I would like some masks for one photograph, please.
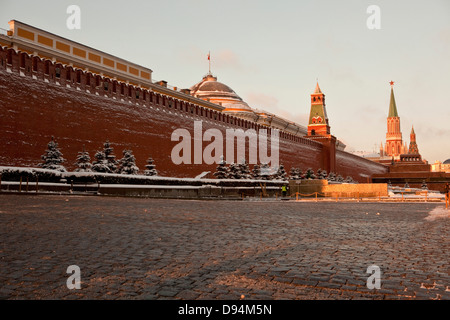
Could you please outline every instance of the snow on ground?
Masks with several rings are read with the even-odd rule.
[[[424,219],[430,221],[435,221],[436,219],[445,218],[450,218],[450,209],[447,209],[443,206],[439,206],[429,212],[429,215]]]
[[[445,199],[445,195],[440,193],[439,191],[427,190],[412,188],[404,189],[406,188],[400,188],[396,187],[398,188],[389,188],[388,190],[388,194],[390,198],[397,198],[412,199],[416,198],[418,199],[422,199],[425,197],[425,193],[426,193],[426,197],[436,199]],[[418,193],[420,194],[415,194]]]

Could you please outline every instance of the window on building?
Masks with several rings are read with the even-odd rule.
[[[60,68],[58,67],[56,68],[55,69],[55,76],[58,78],[60,78],[61,72]]]
[[[109,83],[106,81],[103,82],[103,87],[105,91],[108,91],[109,87]]]

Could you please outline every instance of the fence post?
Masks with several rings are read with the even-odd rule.
[[[315,200],[317,203],[318,197],[317,199],[318,195],[318,192],[315,192],[315,199],[317,200]]]
[[[445,195],[445,201],[446,209],[448,209],[449,195],[447,192]]]
[[[22,186],[22,176],[20,176],[19,190],[19,192],[21,192]]]
[[[296,192],[296,201],[298,201],[298,194],[300,193]]]
[[[38,193],[38,177],[36,174],[36,193]]]
[[[27,177],[26,186],[26,192],[30,191],[29,190],[29,177]]]
[[[402,191],[402,202],[404,202],[404,196]]]

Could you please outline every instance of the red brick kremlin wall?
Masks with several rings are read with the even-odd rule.
[[[255,123],[237,118],[188,102],[94,74],[24,53],[0,47],[0,165],[9,166],[37,166],[51,136],[55,137],[67,161],[64,165],[70,170],[75,168],[74,163],[78,152],[82,150],[84,145],[93,160],[96,151],[100,150],[105,140],[109,140],[114,148],[117,158],[121,158],[123,149],[132,149],[137,161],[138,166],[143,172],[146,159],[151,155],[161,176],[193,177],[205,171],[215,172],[216,165],[173,164],[171,160],[171,150],[179,142],[171,141],[171,134],[175,129],[186,128],[193,138],[194,121],[203,120],[203,131],[212,128],[218,129],[225,135],[226,128],[259,129],[263,127]],[[292,167],[298,167],[304,170],[310,167],[316,170],[324,166],[323,148],[320,143],[285,133],[280,133],[280,164],[284,165],[287,171]],[[365,182],[368,174],[388,172],[386,167],[368,160],[338,150],[336,154],[336,173],[346,176],[350,175],[356,180]],[[60,78],[56,77],[56,68],[60,68]],[[211,142],[202,142],[204,147]]]

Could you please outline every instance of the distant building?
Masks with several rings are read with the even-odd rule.
[[[450,173],[450,159],[448,159],[443,162],[439,161],[435,161],[435,163],[431,165],[432,171],[435,172],[443,172]]]

